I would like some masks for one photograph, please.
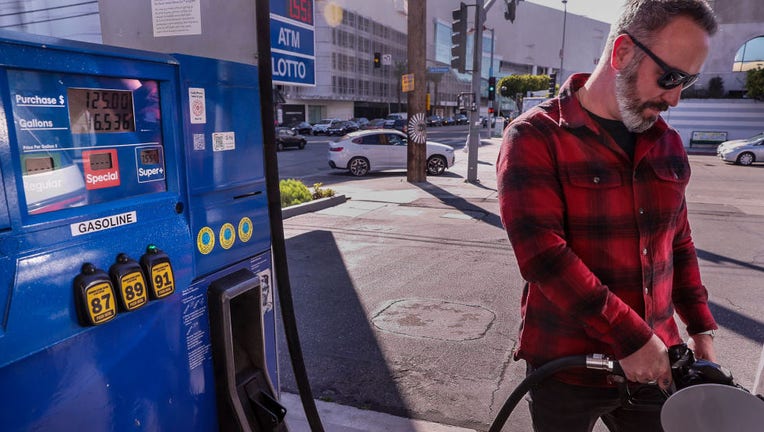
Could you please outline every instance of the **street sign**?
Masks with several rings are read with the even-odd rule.
[[[382,57],[382,65],[389,66],[393,65],[392,64],[392,55],[390,54],[383,54]]]
[[[314,13],[314,0],[270,0],[271,22],[270,38],[271,42],[273,84],[315,86],[315,36]]]
[[[415,86],[414,78],[414,74],[403,74],[402,77],[401,81],[402,85],[402,91],[405,92],[409,92],[414,90],[414,84]]]
[[[445,66],[440,66],[436,67],[429,67],[427,70],[428,73],[433,74],[444,74],[449,72],[450,68],[451,67]]]

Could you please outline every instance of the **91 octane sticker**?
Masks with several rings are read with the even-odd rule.
[[[165,297],[173,293],[175,289],[174,282],[174,278],[171,266],[169,262],[164,262],[153,266],[151,269],[153,284],[156,297],[161,298]]]
[[[116,303],[113,297],[114,293],[111,284],[107,282],[102,282],[87,288],[86,301],[87,312],[92,323],[97,325],[108,321],[116,316]]]
[[[144,305],[148,302],[148,293],[146,287],[146,283],[141,272],[136,271],[122,276],[120,283],[120,289],[123,301],[124,307],[129,311],[137,309]]]

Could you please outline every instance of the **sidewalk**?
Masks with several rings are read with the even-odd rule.
[[[324,430],[328,432],[474,432],[474,430],[393,416],[388,414],[370,411],[317,400],[316,403]],[[288,409],[286,419],[289,432],[311,432],[299,396],[291,393],[282,393],[280,402]]]
[[[383,206],[406,204],[421,198],[458,199],[475,200],[496,198],[495,162],[501,142],[500,138],[482,139],[478,152],[477,176],[478,182],[472,183],[466,181],[467,175],[468,153],[457,150],[455,164],[442,176],[428,176],[425,183],[415,184],[407,182],[405,176],[376,176],[360,179],[331,186],[340,198],[331,208],[322,203],[316,208],[306,206],[290,211],[287,217],[313,211],[318,213],[349,217],[357,217]],[[405,418],[343,405],[316,400],[316,405],[325,431],[330,432],[475,432],[469,429],[419,420]],[[280,401],[287,409],[286,423],[290,432],[311,432],[298,394],[282,393]]]

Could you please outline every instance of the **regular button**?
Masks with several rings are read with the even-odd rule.
[[[647,255],[648,251],[647,248],[645,248],[642,250],[642,254],[644,255]]]
[[[600,181],[600,177],[596,176],[593,179],[593,183],[598,184]]]
[[[645,212],[646,211],[642,208],[639,208],[638,211],[640,215],[643,215]]]

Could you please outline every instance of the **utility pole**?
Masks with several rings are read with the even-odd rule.
[[[408,40],[407,44],[408,52],[408,66],[409,74],[413,74],[413,90],[408,92],[408,110],[407,133],[408,137],[407,156],[407,181],[411,183],[418,183],[426,181],[426,85],[425,61],[426,53],[426,0],[408,0]]]
[[[479,112],[481,104],[480,90],[481,78],[482,54],[482,41],[483,27],[486,9],[480,4],[480,0],[476,0],[475,26],[474,39],[472,79],[472,85],[471,90],[474,96],[470,114],[469,135],[469,139],[467,144],[468,150],[467,182],[475,183],[479,182],[477,178],[477,156],[480,138]],[[488,1],[488,8],[492,4],[491,0]]]

